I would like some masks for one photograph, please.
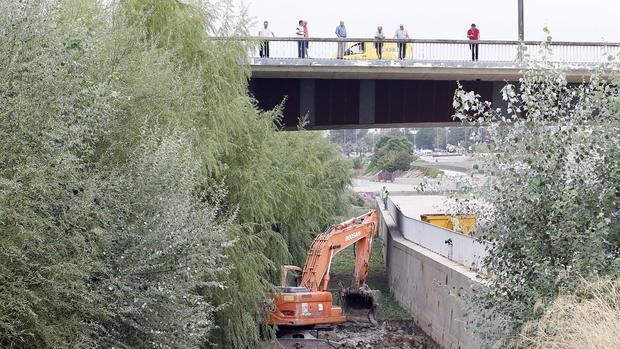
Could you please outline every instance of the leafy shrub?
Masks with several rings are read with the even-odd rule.
[[[193,2],[189,4],[172,0],[135,0],[114,2],[108,6],[93,0],[36,0],[25,2],[0,2],[0,246],[0,347],[193,347],[215,345],[226,347],[253,347],[260,339],[260,323],[255,317],[279,265],[303,260],[314,233],[320,232],[347,203],[340,198],[349,179],[348,168],[334,147],[318,134],[305,131],[280,133],[276,127],[280,110],[260,112],[247,94],[248,67],[241,64],[251,43],[210,40],[210,34],[247,34],[242,17],[239,24],[224,15],[229,3]]]
[[[617,75],[611,74],[616,80],[607,80],[594,73],[591,82],[578,85],[569,84],[561,68],[546,62],[531,64],[517,85],[508,84],[502,91],[508,109],[496,109],[473,92],[457,90],[454,103],[459,118],[468,120],[475,125],[488,125],[489,152],[481,155],[481,168],[490,178],[477,192],[485,205],[478,206],[479,232],[495,245],[484,265],[492,276],[485,291],[481,291],[477,300],[480,307],[494,310],[488,322],[499,324],[495,319],[508,319],[499,337],[512,338],[526,322],[537,319],[559,294],[571,293],[583,276],[587,279],[619,274],[620,226],[612,214],[618,209],[620,186],[620,155],[617,150],[620,144],[620,96]]]

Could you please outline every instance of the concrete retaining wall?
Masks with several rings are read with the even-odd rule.
[[[471,268],[477,271],[483,270],[483,260],[488,254],[487,249],[490,248],[484,241],[427,223],[415,218],[405,215],[399,206],[390,198],[388,201],[388,210],[405,239],[423,247],[461,265]]]
[[[471,291],[471,285],[477,282],[476,274],[464,267],[422,247],[404,238],[388,211],[381,211],[380,233],[384,242],[383,250],[391,290],[399,303],[412,314],[418,326],[443,348],[447,349],[460,348],[465,349],[481,347],[481,343],[475,338],[473,334],[465,329],[466,320],[461,302],[455,295]]]

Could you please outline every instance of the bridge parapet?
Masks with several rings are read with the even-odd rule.
[[[544,56],[547,61],[564,63],[580,66],[584,64],[598,64],[607,62],[609,56],[619,57],[620,53],[620,43],[602,42],[551,42],[548,46],[549,50],[541,49],[544,42],[534,41],[481,40],[474,42],[467,40],[413,39],[403,40],[391,39],[377,40],[373,38],[313,38],[280,37],[268,39],[269,45],[269,58],[282,59],[287,59],[291,58],[309,60],[315,59],[337,61],[338,45],[344,45],[344,60],[377,61],[376,45],[382,45],[384,60],[389,61],[398,60],[398,50],[397,45],[404,44],[406,54],[403,60],[458,63],[471,61],[470,44],[474,43],[478,45],[479,53],[479,62],[521,62],[525,59],[532,61],[540,61]],[[215,38],[219,40],[242,40],[254,43],[255,48],[250,50],[249,54],[250,58],[260,58],[260,45],[262,41],[258,38]],[[303,42],[307,48],[307,57],[299,58],[299,47]]]

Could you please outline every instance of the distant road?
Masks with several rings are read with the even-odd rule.
[[[473,166],[476,162],[470,157],[461,155],[456,155],[452,156],[442,156],[438,157],[428,156],[422,156],[420,159],[423,161],[417,161],[413,163],[414,166],[427,167],[435,168],[444,170],[462,172],[467,172],[471,170]]]
[[[415,192],[415,186],[411,184],[373,181],[367,179],[357,178],[352,178],[352,186],[354,191],[359,193],[372,192],[380,192],[384,185],[389,192]]]

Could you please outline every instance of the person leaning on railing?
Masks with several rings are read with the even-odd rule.
[[[268,21],[264,21],[264,28],[259,31],[258,36],[263,39],[260,46],[260,57],[263,58],[269,58],[269,43],[268,38],[275,37],[274,33],[269,29],[268,28]]]
[[[401,40],[405,40],[409,39],[409,35],[407,31],[407,30],[404,29],[404,25],[400,24],[399,28],[396,32],[394,38],[397,39]],[[407,43],[404,41],[397,43],[399,51],[399,59],[404,59],[406,55],[406,49]]]
[[[374,44],[378,59],[382,59],[382,54],[383,42],[380,41],[385,39],[385,35],[383,31],[382,26],[378,26],[375,35],[374,39],[376,40]]]
[[[297,45],[298,43],[298,58],[305,58],[306,54],[305,52],[306,50],[305,40],[298,40]],[[304,20],[299,20],[298,25],[296,29],[296,35],[299,39],[304,38]]]
[[[339,26],[336,27],[335,33],[338,38],[346,38],[347,36],[346,28],[344,24],[344,21],[341,20]],[[339,41],[338,44],[337,55],[337,59],[343,59],[344,56],[345,46],[346,43],[343,41]]]

